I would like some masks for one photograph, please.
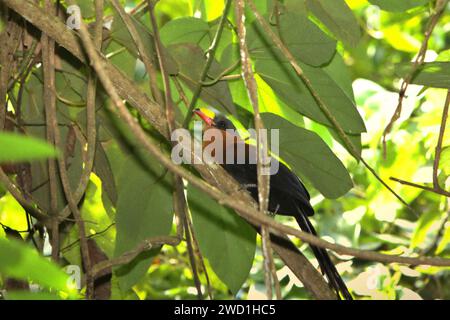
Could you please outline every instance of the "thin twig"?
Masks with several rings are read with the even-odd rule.
[[[28,50],[26,55],[20,65],[18,69],[18,71],[16,77],[10,80],[8,84],[8,91],[12,89],[16,82],[23,77],[23,76],[29,68],[30,64],[33,64],[33,59],[35,58],[34,54],[35,52],[39,42],[35,39],[33,39],[32,45],[31,45],[29,50]]]
[[[203,81],[202,84],[204,86],[211,86],[219,82],[220,81],[233,80],[240,79],[242,76],[240,74],[232,75],[226,75],[233,70],[237,67],[238,67],[241,61],[239,60],[238,60],[229,67],[225,69],[215,78],[209,81]]]
[[[393,115],[385,129],[383,133],[383,137],[382,141],[383,147],[383,157],[386,158],[387,147],[386,146],[386,136],[391,132],[392,128],[396,121],[400,118],[402,110],[402,106],[405,95],[409,85],[416,73],[419,67],[424,63],[428,46],[429,40],[447,4],[448,0],[437,0],[435,5],[434,12],[430,18],[428,25],[425,32],[425,37],[423,41],[420,49],[414,61],[411,69],[407,76],[405,76],[401,84],[399,94],[398,103]]]
[[[0,62],[2,67],[0,71],[0,130],[4,129],[6,114],[7,105],[7,101],[8,83],[14,68],[14,54],[19,44],[19,35],[22,31],[22,29],[17,23],[17,22],[12,19],[7,23],[5,30],[1,33],[0,41],[2,44],[2,49],[0,52]]]
[[[202,84],[206,79],[210,68],[214,60],[216,50],[220,41],[226,21],[227,21],[227,16],[231,6],[232,0],[226,0],[226,2],[223,13],[220,20],[219,25],[216,32],[212,42],[207,52],[207,59],[199,80],[199,83],[194,91],[183,125],[183,127],[187,128],[192,117],[193,111],[196,105],[196,103],[200,95],[202,88]]]
[[[104,229],[100,231],[93,234],[88,235],[87,238],[87,239],[91,239],[99,236],[105,233],[112,227],[117,223],[113,222]],[[80,242],[80,239],[78,239],[70,243],[64,247],[59,250],[63,253],[72,248],[72,247]]]
[[[204,273],[207,286],[207,290],[209,298],[213,300],[212,288],[211,285],[207,269],[204,260],[203,256],[200,250],[199,244],[197,238],[195,234],[195,231],[193,226],[192,217],[187,212],[186,216],[186,220],[188,224],[190,231],[195,256],[197,256],[200,262],[200,264]]]
[[[51,115],[54,109],[56,111],[55,82],[55,71],[54,67],[55,63],[55,43],[53,39],[49,38],[47,34],[42,33],[41,41],[42,47],[43,72],[44,76],[44,98],[46,122],[51,124]],[[57,165],[55,159],[47,159],[48,167],[49,182],[50,198],[50,210],[49,212],[52,218],[51,238],[52,254],[52,259],[57,262],[59,259],[59,236],[58,205]],[[51,145],[55,145],[54,132],[57,128],[52,125],[48,125],[46,128],[46,132],[47,140]],[[45,0],[45,7],[48,12],[53,15],[56,13],[55,7],[50,0]]]
[[[438,140],[437,145],[435,151],[435,155],[433,167],[433,183],[434,189],[443,191],[439,184],[438,175],[439,165],[441,156],[443,140],[445,132],[448,115],[450,100],[450,88],[447,92],[446,100],[444,106],[442,115],[440,128]]]
[[[192,237],[192,233],[193,231],[188,223],[188,217],[186,214],[183,218],[186,242],[188,251],[188,255],[194,281],[197,291],[197,296],[199,300],[203,299],[203,294],[202,292],[200,279],[198,274],[198,270],[195,256]]]
[[[237,0],[235,8],[235,12],[240,51],[240,56],[242,72],[241,72],[254,113],[254,120],[256,132],[257,146],[257,174],[259,211],[261,215],[265,215],[268,210],[270,186],[270,175],[265,172],[268,168],[265,160],[267,159],[267,140],[262,136],[264,133],[264,125],[260,115],[258,97],[257,85],[250,60],[248,49],[246,42],[245,11],[244,0]],[[272,299],[272,284],[276,279],[272,278],[273,255],[270,240],[269,230],[263,226],[261,230],[262,245],[262,249],[264,261],[265,281],[268,299]]]
[[[448,197],[450,197],[450,192],[444,191],[446,190],[437,189],[430,187],[407,181],[399,179],[400,178],[390,177],[390,180],[395,181],[401,184],[417,188],[425,190],[431,192]]]
[[[179,239],[175,237],[165,236],[158,236],[149,238],[143,241],[135,248],[124,253],[120,256],[109,260],[100,262],[92,267],[92,274],[94,278],[100,273],[104,270],[117,266],[127,264],[133,260],[141,253],[150,250],[155,247],[165,245],[163,244],[175,246],[179,244]]]

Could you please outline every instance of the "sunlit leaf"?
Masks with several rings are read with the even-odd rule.
[[[419,6],[421,6],[431,1],[429,0],[367,0],[371,3],[378,6],[382,9],[387,11],[391,11],[398,12],[405,11],[412,8]]]
[[[222,15],[224,7],[225,1],[223,0],[203,0],[202,2],[204,6],[204,8],[206,15],[206,20],[209,21],[214,20],[218,18]]]
[[[430,229],[440,218],[442,216],[442,212],[433,211],[428,212],[424,212],[421,216],[414,231],[411,241],[411,247],[414,248],[422,246],[425,242],[428,236],[430,236]]]
[[[445,230],[441,240],[438,245],[436,249],[436,254],[439,254],[443,252],[449,247],[450,241],[450,223],[447,222],[445,226]]]

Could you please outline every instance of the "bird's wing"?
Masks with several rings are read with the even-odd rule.
[[[278,167],[278,171],[270,176],[270,188],[269,211],[283,215],[290,215],[295,216],[297,213],[297,207],[301,207],[308,216],[314,215],[314,211],[309,202],[310,196],[300,179],[289,169],[283,164],[272,158],[272,165]],[[248,163],[248,161],[244,164],[239,164],[235,163],[223,165],[224,169],[238,181],[243,187],[249,191],[254,199],[258,202],[257,175],[257,165]],[[246,145],[247,155],[256,153],[256,148],[250,145]]]

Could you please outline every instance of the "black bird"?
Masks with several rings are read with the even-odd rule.
[[[316,231],[308,218],[314,214],[314,210],[309,202],[310,196],[304,185],[296,175],[282,163],[272,157],[271,161],[275,161],[279,168],[278,172],[270,176],[269,212],[276,214],[288,216],[293,216],[302,230],[311,234],[317,235]],[[258,202],[257,174],[257,168],[256,161],[251,162],[250,159],[256,160],[256,148],[248,144],[237,135],[225,130],[230,129],[236,130],[234,124],[227,118],[219,113],[215,113],[210,110],[201,108],[194,111],[206,124],[208,130],[219,130],[223,137],[223,157],[233,148],[236,161],[238,151],[241,147],[245,152],[245,164],[235,162],[229,163],[224,162],[222,165],[227,172],[250,193],[253,198]],[[353,299],[326,250],[315,246],[311,245],[311,249],[317,259],[322,272],[328,280],[329,284],[336,292],[338,299],[343,298],[347,300]],[[205,146],[210,143],[206,141]]]

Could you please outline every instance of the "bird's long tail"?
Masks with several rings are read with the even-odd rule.
[[[353,300],[352,296],[348,290],[343,280],[339,274],[335,266],[331,260],[330,257],[325,249],[310,245],[322,271],[326,276],[330,285],[336,292],[339,299],[343,298],[346,300]],[[305,214],[299,210],[299,214],[295,217],[301,229],[305,232],[315,235],[317,234],[313,226]]]

